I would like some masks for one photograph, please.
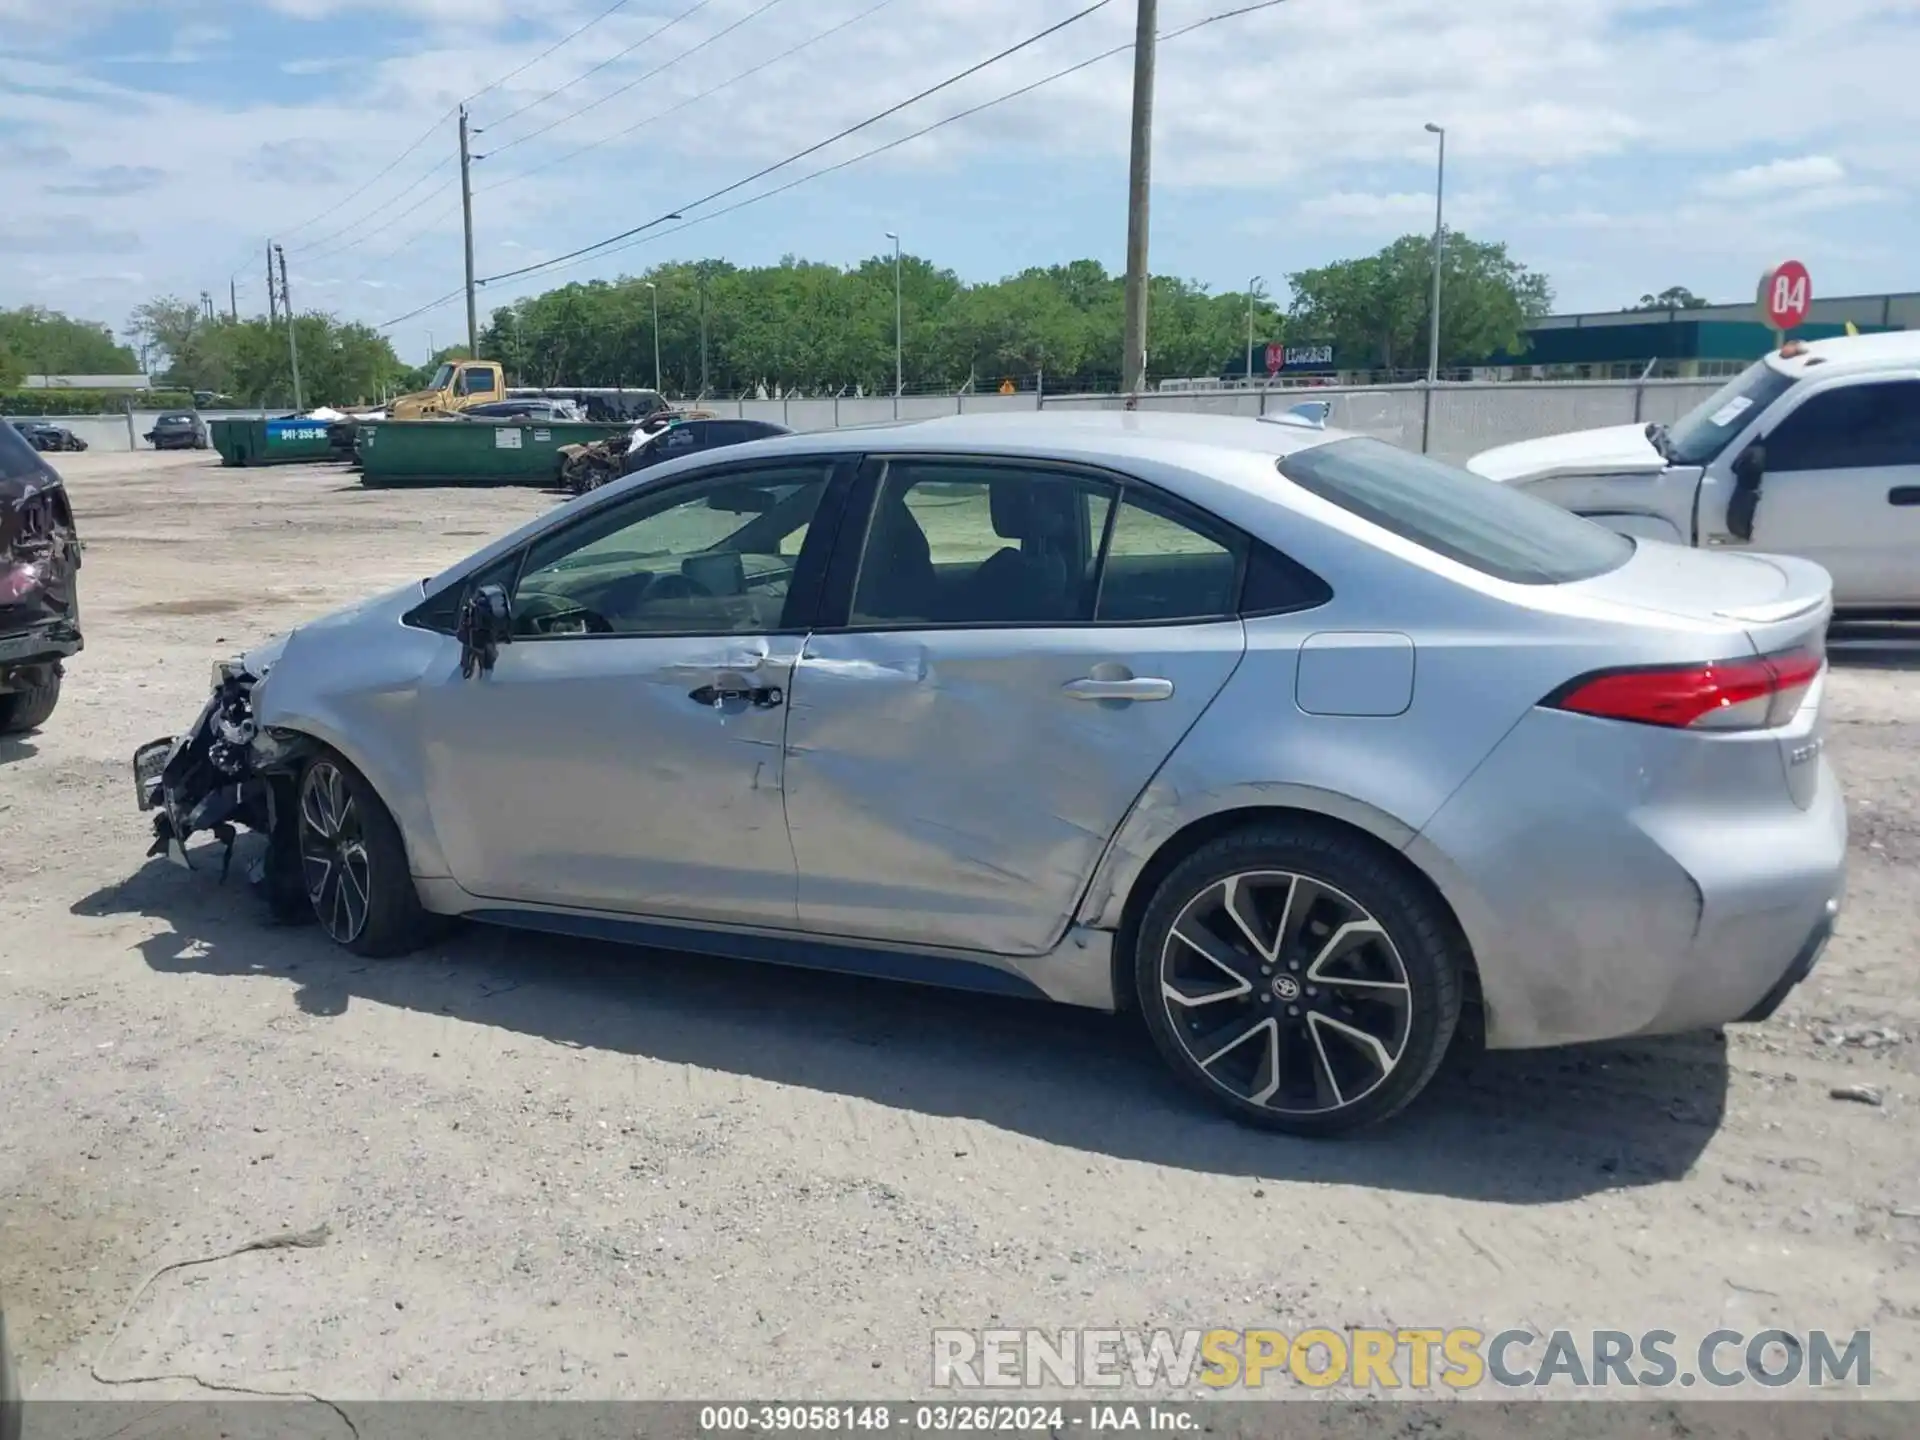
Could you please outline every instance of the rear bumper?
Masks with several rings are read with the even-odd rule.
[[[1847,820],[1837,781],[1821,756],[1802,808],[1783,786],[1775,738],[1711,742],[1726,747],[1703,762],[1699,752],[1669,766],[1660,736],[1631,735],[1617,751],[1606,734],[1576,731],[1614,723],[1538,712],[1525,721],[1407,848],[1452,903],[1479,964],[1490,1048],[1525,1048],[1721,1026],[1770,1015],[1816,961],[1832,931],[1844,893]],[[1752,784],[1728,783],[1750,767]]]
[[[1830,902],[1826,912],[1818,922],[1787,970],[1754,1008],[1740,1018],[1740,1023],[1759,1023],[1769,1018],[1775,1013],[1791,991],[1809,975],[1828,945],[1834,932],[1840,904],[1836,900]]]

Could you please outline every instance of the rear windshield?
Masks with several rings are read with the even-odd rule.
[[[1633,541],[1549,503],[1460,469],[1369,438],[1354,438],[1300,450],[1278,461],[1280,473],[1305,490],[1373,524],[1447,558],[1504,581],[1535,585],[1570,583],[1616,570],[1634,553]]]

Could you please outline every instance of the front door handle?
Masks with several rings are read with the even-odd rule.
[[[709,684],[689,692],[689,698],[701,706],[716,707],[727,702],[745,702],[756,708],[775,708],[784,703],[784,692],[778,687],[720,687]]]
[[[1894,486],[1887,494],[1888,504],[1895,506],[1920,506],[1920,486]]]
[[[1153,677],[1138,677],[1121,679],[1080,678],[1069,682],[1063,688],[1070,698],[1091,701],[1156,701],[1170,699],[1175,693],[1174,683],[1169,679]]]

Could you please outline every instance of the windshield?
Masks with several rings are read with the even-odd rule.
[[[1370,438],[1353,438],[1307,448],[1279,460],[1279,472],[1304,490],[1427,550],[1501,580],[1522,584],[1561,584],[1591,578],[1620,567],[1634,552],[1634,542],[1550,503],[1474,474]]]
[[[1678,420],[1667,430],[1665,452],[1669,463],[1706,466],[1718,458],[1737,433],[1778,399],[1796,380],[1759,360]]]
[[[454,371],[454,366],[450,363],[443,363],[436,371],[425,388],[431,390],[444,390],[450,382]]]

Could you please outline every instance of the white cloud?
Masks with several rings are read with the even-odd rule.
[[[1711,196],[1730,199],[1772,195],[1816,187],[1837,185],[1847,178],[1846,167],[1838,160],[1828,155],[1812,155],[1751,166],[1709,178],[1700,185],[1701,193]]]

